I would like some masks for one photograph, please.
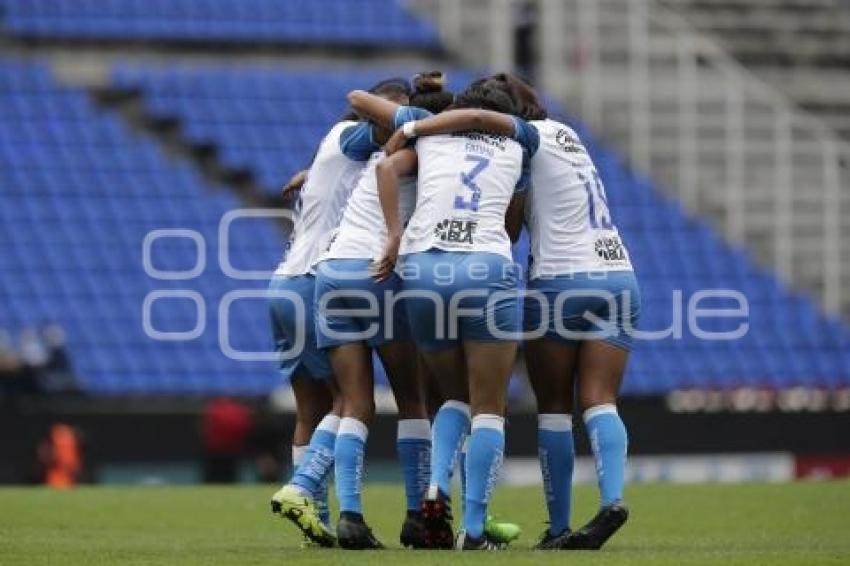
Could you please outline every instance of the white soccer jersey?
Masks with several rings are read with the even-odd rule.
[[[343,135],[349,127],[359,125],[352,121],[344,121],[335,125],[321,142],[301,192],[296,210],[294,227],[286,256],[275,271],[275,275],[294,276],[312,273],[312,266],[327,247],[331,236],[340,223],[350,194],[367,161],[354,159],[342,149]]]
[[[376,172],[377,164],[386,156],[382,150],[372,155],[350,196],[341,223],[333,238],[329,248],[322,256],[319,261],[326,259],[379,259],[383,253],[387,238],[387,228],[378,196]],[[399,207],[402,224],[406,223],[412,214],[416,201],[416,177],[406,177],[399,180]]]
[[[425,251],[433,247],[448,251],[491,252],[511,259],[511,243],[505,229],[505,213],[521,175],[523,152],[521,145],[509,137],[473,132],[459,134],[430,136],[418,139],[416,145],[419,163],[418,174],[418,192],[415,210],[403,235],[400,251],[401,255]]]
[[[531,255],[530,278],[594,271],[631,270],[632,266],[626,249],[621,240],[608,208],[604,187],[589,155],[575,132],[567,125],[548,119],[531,123],[540,133],[540,147],[531,161],[531,188],[526,206],[526,219],[530,234],[530,249]]]

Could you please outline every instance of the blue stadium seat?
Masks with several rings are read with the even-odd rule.
[[[194,42],[209,41],[236,43],[270,43],[407,47],[432,50],[439,47],[437,32],[430,24],[413,17],[398,0],[314,0],[307,2],[292,0],[104,0],[97,2],[81,2],[77,0],[52,0],[48,2],[34,2],[30,0],[0,0],[0,11],[5,15],[3,26],[6,32],[17,37],[57,38],[73,40],[117,40]]]
[[[74,364],[87,390],[102,394],[151,393],[168,391],[257,393],[262,384],[266,391],[275,385],[275,376],[268,364],[235,362],[220,352],[215,321],[211,317],[199,341],[198,357],[182,355],[181,343],[151,341],[142,331],[141,306],[147,292],[157,289],[189,288],[200,292],[211,311],[225,292],[245,285],[226,278],[217,267],[217,224],[223,213],[240,205],[229,192],[206,185],[196,171],[170,163],[151,142],[130,133],[114,116],[97,111],[82,92],[53,84],[42,64],[23,64],[0,59],[0,89],[5,100],[13,100],[14,111],[0,111],[0,158],[4,179],[0,189],[3,203],[0,227],[0,294],[8,308],[0,309],[0,328],[17,329],[55,319],[67,328]],[[209,246],[207,267],[201,279],[178,284],[148,278],[142,270],[141,243],[149,230],[166,227],[190,228],[204,234]],[[262,220],[247,226],[257,236],[250,243],[252,269],[269,269],[279,259],[282,237],[268,221]],[[192,305],[182,305],[155,322],[183,330],[194,325]],[[249,321],[256,327],[248,333],[257,343],[254,349],[266,348],[266,319]],[[193,261],[188,248],[177,246],[169,267],[182,269]],[[246,372],[268,377],[267,381],[243,381]],[[192,388],[186,385],[182,372],[196,376]],[[217,382],[201,379],[203,375],[216,375]]]

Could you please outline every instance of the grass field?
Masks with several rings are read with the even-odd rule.
[[[299,564],[378,564],[397,566],[412,564],[541,564],[545,563],[622,565],[697,564],[850,564],[850,482],[826,482],[777,485],[691,486],[663,485],[631,486],[627,493],[632,513],[629,524],[601,552],[544,553],[528,550],[543,527],[544,515],[541,493],[535,488],[499,488],[493,510],[521,524],[526,532],[510,551],[496,553],[414,552],[396,548],[403,503],[400,485],[378,484],[366,486],[365,511],[379,538],[393,549],[379,552],[344,553],[338,550],[300,549],[300,539],[289,524],[270,515],[267,501],[273,487],[187,487],[87,488],[58,493],[37,488],[0,489],[0,564]],[[595,490],[587,485],[577,488],[574,523],[590,517],[595,505]]]

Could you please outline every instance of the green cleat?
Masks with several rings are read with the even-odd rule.
[[[286,485],[273,495],[271,501],[271,508],[273,513],[277,514],[293,523],[309,541],[323,547],[333,547],[336,541],[333,533],[321,522],[315,503],[311,497],[305,495],[296,486]]]
[[[515,540],[521,535],[521,529],[517,524],[506,522],[501,522],[497,520],[492,516],[488,515],[485,522],[484,533],[489,540],[501,545],[506,545]]]

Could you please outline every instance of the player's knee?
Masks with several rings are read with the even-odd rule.
[[[568,414],[572,412],[572,404],[567,402],[565,399],[557,398],[558,396],[538,393],[536,397],[537,401],[537,409],[539,414]]]
[[[365,423],[370,423],[375,413],[375,405],[373,397],[371,395],[367,396],[358,396],[354,398],[346,399],[343,404],[342,411],[343,416],[354,418]]]
[[[601,405],[616,404],[617,398],[615,391],[606,390],[605,388],[589,387],[591,388],[582,388],[579,395],[579,404],[581,411],[585,411],[591,408]]]
[[[477,390],[472,392],[470,403],[471,411],[473,415],[480,414],[490,414],[503,415],[506,408],[506,397],[503,392],[494,388],[486,390]]]
[[[331,409],[330,412],[337,416],[341,416],[343,408],[343,398],[339,392],[334,392]]]
[[[420,395],[416,394],[411,397],[396,398],[396,402],[399,416],[402,419],[416,419],[427,418],[427,409],[423,399]]]

